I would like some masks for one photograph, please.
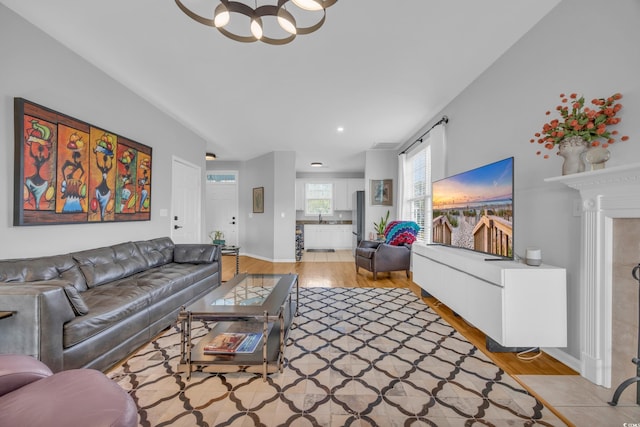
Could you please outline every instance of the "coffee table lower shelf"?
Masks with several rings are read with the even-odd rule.
[[[178,372],[187,373],[187,378],[190,378],[191,373],[201,369],[208,373],[219,373],[242,372],[262,374],[264,380],[268,374],[282,372],[284,361],[284,346],[288,333],[288,327],[285,326],[284,336],[281,343],[281,331],[280,322],[270,322],[268,326],[266,346],[266,360],[263,356],[264,336],[254,353],[217,354],[206,354],[203,347],[219,334],[229,331],[238,331],[238,323],[245,323],[242,328],[255,332],[262,331],[263,322],[253,321],[241,322],[237,321],[217,322],[217,323],[207,335],[199,338],[197,343],[191,348],[191,360],[181,359],[177,366]]]

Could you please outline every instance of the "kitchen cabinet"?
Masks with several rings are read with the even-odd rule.
[[[337,211],[344,211],[351,210],[352,203],[349,203],[347,179],[338,179],[333,182],[334,210]]]
[[[333,211],[351,211],[353,208],[353,195],[355,191],[364,191],[364,179],[358,178],[337,178],[324,181],[333,183]],[[295,208],[298,211],[305,211],[305,183],[315,181],[311,179],[296,179]],[[319,182],[317,179],[315,182]]]
[[[352,240],[351,236],[352,228],[351,224],[305,224],[304,231],[305,249],[350,249],[352,245]]]

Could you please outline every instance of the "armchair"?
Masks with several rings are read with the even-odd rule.
[[[356,273],[359,273],[359,268],[361,267],[373,273],[373,279],[377,281],[377,273],[405,270],[408,278],[410,274],[411,245],[415,240],[420,227],[415,222],[409,221],[391,221],[384,231],[385,241],[374,241],[362,240],[356,249],[355,257]]]

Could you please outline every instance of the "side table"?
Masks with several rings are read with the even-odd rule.
[[[240,247],[238,246],[230,246],[224,245],[220,247],[222,256],[223,255],[230,255],[235,256],[236,267],[235,268],[235,275],[239,275],[239,253]]]

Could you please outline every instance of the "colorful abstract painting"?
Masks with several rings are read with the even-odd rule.
[[[152,148],[100,128],[20,98],[14,98],[15,128],[14,221],[14,225],[31,225],[150,220],[151,202],[151,180]]]

